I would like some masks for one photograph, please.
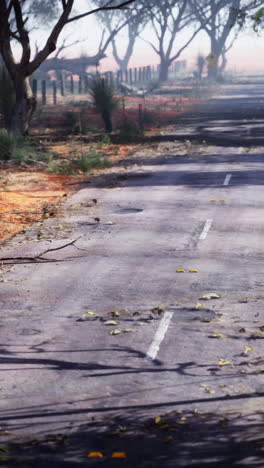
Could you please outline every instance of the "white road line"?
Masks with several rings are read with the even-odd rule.
[[[163,340],[165,336],[169,326],[171,320],[173,315],[173,312],[166,311],[159,325],[152,342],[145,357],[146,360],[154,360],[156,357],[160,347],[161,343]]]
[[[227,174],[224,181],[223,185],[225,186],[229,185],[230,180],[232,176],[232,174]]]
[[[213,220],[211,219],[207,219],[204,226],[203,230],[200,235],[199,239],[201,240],[205,240],[210,229],[213,222]]]

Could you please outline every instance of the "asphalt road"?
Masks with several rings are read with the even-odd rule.
[[[1,336],[0,413],[0,459],[5,466],[50,466],[59,467],[86,466],[167,467],[264,466],[263,411],[264,380],[263,255],[263,166],[264,158],[262,104],[264,87],[245,86],[241,89],[226,86],[219,94],[169,130],[171,143],[162,143],[155,152],[142,151],[132,157],[129,166],[98,180],[79,191],[66,204],[64,213],[33,227],[2,247],[1,254],[12,270],[6,271],[0,284],[1,298],[0,332]],[[125,452],[127,459],[112,459],[113,452]],[[89,452],[101,452],[104,458],[87,458]],[[253,127],[258,129],[258,137],[252,147]],[[201,298],[212,292],[220,298]],[[239,114],[243,119],[243,126],[237,123]]]

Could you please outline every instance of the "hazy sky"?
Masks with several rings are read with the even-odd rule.
[[[259,35],[248,29],[241,32],[233,47],[228,54],[228,63],[227,68],[233,70],[245,71],[250,69],[264,72],[264,32]],[[101,28],[98,24],[94,16],[73,23],[65,29],[63,36],[69,36],[69,41],[82,37],[86,40],[77,46],[73,46],[64,52],[64,56],[72,57],[77,56],[82,52],[92,56],[97,50],[101,35]],[[181,60],[187,60],[187,65],[189,69],[194,69],[197,55],[202,52],[205,56],[209,53],[210,47],[207,35],[202,31],[182,54],[179,58]],[[134,53],[130,63],[130,66],[153,65],[158,63],[158,57],[149,45],[139,39],[136,45]],[[112,58],[111,44],[106,52],[107,58],[101,61],[100,70],[113,70],[117,68],[116,62]],[[122,31],[118,37],[119,46],[126,42],[126,36]],[[153,32],[149,26],[144,35],[149,39],[153,38]],[[183,36],[179,35],[178,40],[175,42],[176,46],[181,46]],[[39,30],[36,37],[46,36],[48,32],[42,33]],[[185,31],[184,36],[189,34]]]
[[[239,36],[233,47],[228,54],[228,69],[245,70],[252,69],[264,72],[264,32],[260,35],[248,29],[246,31],[242,31]],[[78,33],[87,38],[86,42],[67,50],[67,56],[75,56],[80,51],[86,52],[91,55],[96,52],[100,38],[100,28],[94,17],[88,19],[82,20],[75,24],[67,33],[71,32],[72,37],[76,35],[76,31],[78,28]],[[185,49],[179,59],[186,59],[189,68],[194,68],[197,55],[199,52],[205,55],[209,54],[210,46],[207,35],[202,31],[190,45],[187,49]],[[131,66],[153,64],[158,63],[158,57],[154,52],[151,47],[142,40],[139,39],[136,45],[133,57],[131,61]],[[116,68],[116,63],[112,58],[111,45],[106,52],[107,58],[101,61],[101,70],[108,70]],[[125,34],[121,32],[118,40],[120,46],[126,39]],[[146,37],[150,38],[152,34],[151,28],[149,27],[145,34]],[[177,44],[181,45],[181,40],[182,36],[180,34],[179,39],[175,44],[177,49]]]

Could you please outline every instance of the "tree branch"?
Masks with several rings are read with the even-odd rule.
[[[129,5],[133,3],[138,0],[126,0],[128,1],[124,1],[118,5],[114,6],[105,6],[96,8],[87,12],[68,19],[67,22],[68,23],[81,19],[90,15],[97,13],[101,11],[106,11],[119,10],[124,8],[124,7]]]

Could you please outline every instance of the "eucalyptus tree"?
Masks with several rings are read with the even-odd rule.
[[[154,40],[143,39],[149,43],[154,51],[159,57],[160,65],[159,80],[165,82],[168,78],[169,67],[180,55],[183,51],[192,41],[201,29],[201,24],[195,24],[195,16],[190,4],[189,0],[169,0],[149,1],[149,22],[152,28],[154,35]],[[185,32],[184,37],[179,38],[179,33]]]
[[[113,56],[120,70],[124,72],[126,71],[133,53],[136,42],[143,30],[148,20],[148,9],[146,8],[147,0],[142,0],[134,4],[128,9],[123,9],[118,12],[112,11],[100,11],[97,16],[99,22],[107,31],[110,36],[111,34],[111,41]],[[118,29],[119,34],[112,34]],[[98,0],[93,3],[98,4]]]
[[[58,40],[62,32],[67,25],[94,14],[100,11],[120,10],[138,1],[139,0],[120,0],[117,2],[113,0],[107,0],[100,6],[95,8],[83,4],[82,11],[77,10],[81,4],[76,0],[54,0],[51,4],[53,5],[51,26],[39,49],[32,58],[33,40],[31,33],[31,28],[33,24],[39,22],[42,15],[45,14],[44,7],[46,3],[39,0],[0,0],[0,53],[7,70],[12,80],[14,86],[16,98],[16,102],[12,119],[11,128],[15,133],[25,134],[28,132],[30,121],[34,112],[36,104],[29,82],[29,78],[40,66],[56,49]],[[17,43],[20,47],[19,59],[15,58]]]
[[[220,71],[224,70],[227,61],[226,54],[232,47],[244,23],[245,18],[249,11],[257,7],[263,0],[211,0],[207,4],[205,0],[190,0],[192,9],[203,30],[206,32],[210,40],[210,49],[208,69],[208,77],[215,79]]]

